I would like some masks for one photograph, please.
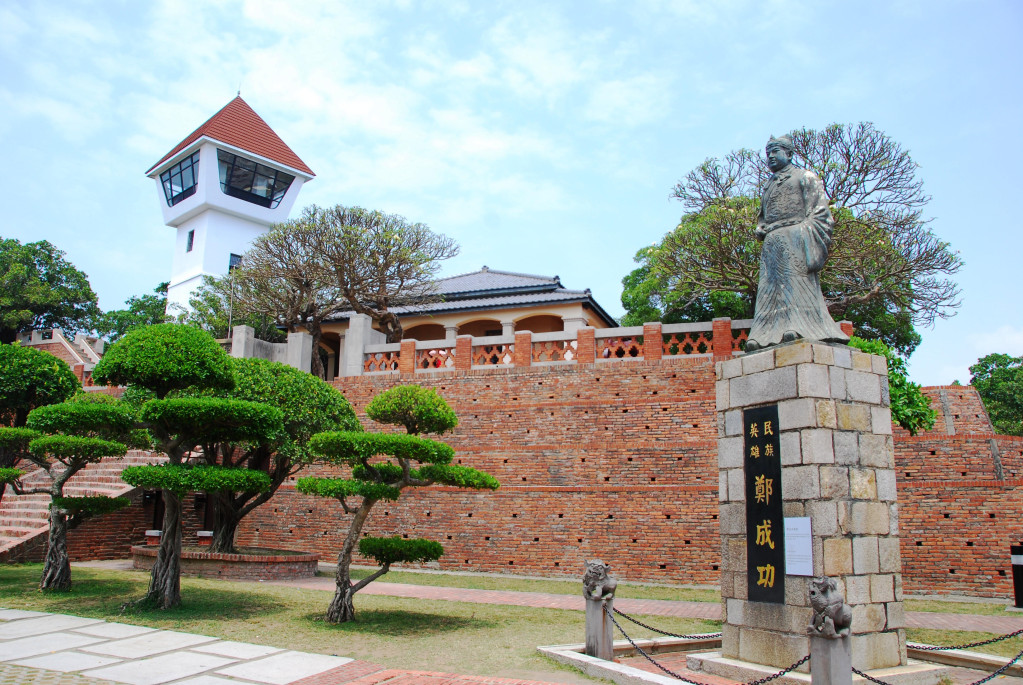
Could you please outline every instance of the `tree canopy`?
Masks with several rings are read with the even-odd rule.
[[[869,123],[854,125],[833,124],[822,130],[802,129],[792,132],[796,164],[815,172],[821,179],[835,219],[830,261],[821,274],[822,290],[834,319],[851,319],[861,335],[878,339],[908,356],[921,340],[913,328],[952,315],[959,304],[959,288],[951,278],[963,264],[958,254],[933,234],[923,211],[930,198],[924,193],[915,162],[898,143]],[[741,306],[744,318],[752,316],[757,293],[760,245],[754,235],[762,188],[770,176],[763,153],[745,149],[707,160],[678,182],[671,193],[686,208],[679,225],[655,246],[641,250],[635,259],[642,265],[623,280],[627,322],[658,312],[690,321],[692,315],[732,315]],[[718,292],[733,295],[722,299]]]
[[[300,218],[279,224],[258,238],[243,258],[241,267],[234,272],[236,306],[242,317],[261,312],[272,313],[278,325],[290,331],[305,328],[313,336],[314,350],[321,337],[323,321],[346,310],[370,316],[392,343],[401,339],[402,327],[394,310],[427,302],[435,293],[434,278],[442,261],[456,255],[459,249],[451,239],[433,232],[424,224],[411,222],[401,216],[359,208],[338,205],[330,208],[307,207]],[[313,355],[313,374],[322,375],[318,355]],[[222,278],[218,288],[225,289]]]
[[[125,303],[125,309],[107,311],[99,314],[95,318],[93,328],[102,337],[106,338],[110,342],[115,342],[125,335],[128,331],[155,324],[167,322],[168,318],[166,313],[168,282],[163,282],[156,286],[152,294],[130,297]]]
[[[972,385],[976,388],[982,399],[996,432],[1008,435],[1023,436],[1023,357],[1015,357],[1005,354],[994,353],[987,355],[970,367]]]
[[[230,389],[234,384],[227,355],[208,333],[190,326],[169,323],[150,326],[134,330],[108,349],[93,371],[93,378],[96,383],[111,385],[136,385],[154,392],[158,398],[164,398],[170,391],[194,386]]]
[[[0,343],[12,343],[19,333],[36,329],[58,328],[71,332],[87,329],[90,323],[98,313],[97,298],[90,285],[87,276],[64,258],[65,253],[46,241],[21,244],[18,240],[0,238]]]
[[[46,352],[36,349],[14,345],[0,345],[0,423],[15,426],[24,426],[29,412],[35,407],[63,402],[73,396],[82,387],[71,369],[64,361]]]

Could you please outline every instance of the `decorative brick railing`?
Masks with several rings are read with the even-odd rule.
[[[728,357],[740,353],[752,321],[723,318],[708,322],[673,324],[648,323],[642,326],[602,329],[586,327],[577,330],[546,333],[517,332],[513,335],[478,337],[460,336],[453,340],[431,341],[405,340],[399,343],[382,343],[366,345],[363,352],[361,370],[362,374],[409,374],[490,368],[641,361],[652,361],[695,355],[714,357]]]

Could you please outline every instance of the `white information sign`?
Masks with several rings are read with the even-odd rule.
[[[804,576],[813,576],[811,519],[807,517],[791,517],[784,519],[785,559],[785,569],[787,575]]]

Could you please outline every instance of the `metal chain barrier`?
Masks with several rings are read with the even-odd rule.
[[[650,656],[647,652],[637,645],[616,620],[613,614],[605,604],[604,609],[605,613],[611,620],[614,625],[630,643],[633,648],[660,670],[672,677],[692,685],[708,685],[705,683],[689,679],[678,674],[663,666]],[[811,658],[809,654],[790,666],[774,674],[749,682],[744,685],[764,685],[794,670],[805,663]],[[649,628],[659,633],[656,629]],[[616,610],[615,613],[621,613]]]
[[[923,651],[939,651],[965,649],[991,644],[1017,636],[1023,635],[1023,628],[1015,632],[995,637],[987,640],[955,646],[931,646],[919,645],[910,643],[911,648]]]
[[[633,617],[615,608],[613,612],[637,625],[657,633],[665,636],[686,639],[710,639],[722,637],[722,633],[713,633],[686,635],[667,632],[661,630],[641,622]]]

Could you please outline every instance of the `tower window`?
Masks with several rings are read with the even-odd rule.
[[[248,202],[269,208],[277,208],[295,178],[291,175],[271,168],[240,156],[218,149],[218,161],[221,190],[226,194]]]
[[[193,248],[194,244],[194,233],[195,233],[194,229],[188,232],[187,237],[186,248],[186,252],[191,252]]]
[[[199,161],[200,156],[198,151],[165,171],[160,176],[168,206],[173,206],[194,194],[196,189]]]

